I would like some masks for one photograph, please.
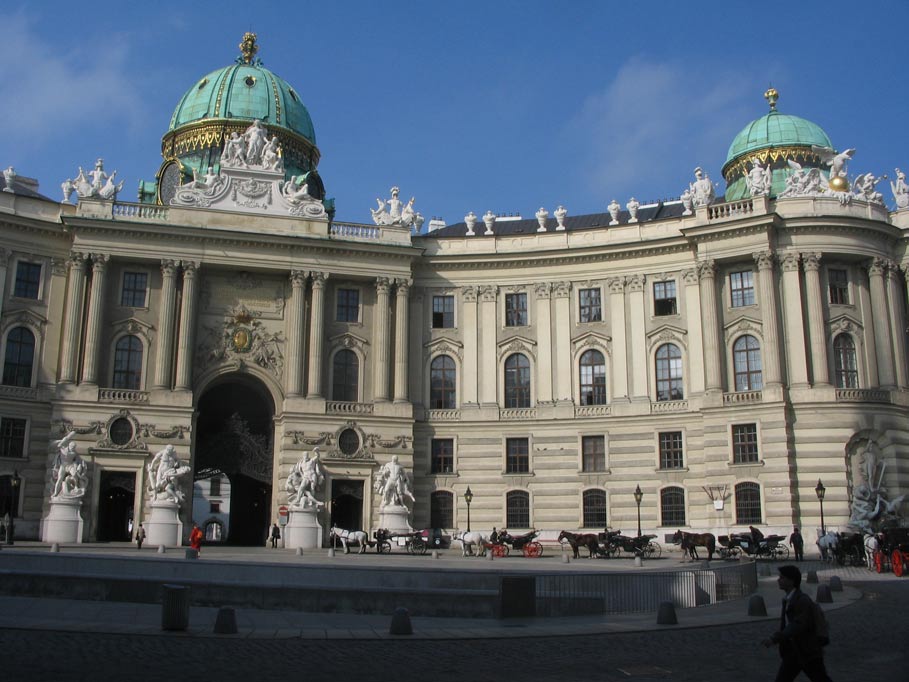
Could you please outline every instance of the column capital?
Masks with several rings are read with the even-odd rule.
[[[637,274],[627,277],[627,291],[634,293],[643,291],[646,280],[645,276],[641,274]]]
[[[291,282],[294,287],[301,287],[305,286],[308,276],[308,272],[301,270],[291,270],[289,274],[289,278]]]
[[[759,270],[768,270],[773,271],[775,255],[772,250],[764,250],[752,254]]]
[[[172,276],[176,275],[177,262],[173,260],[169,259],[161,259],[161,272],[165,277]]]
[[[780,255],[780,260],[783,271],[797,271],[799,268],[800,254],[796,252],[787,252]]]
[[[698,282],[698,274],[696,268],[692,268],[681,271],[683,282],[687,285],[696,285]]]
[[[376,277],[376,289],[379,294],[388,294],[391,284],[391,279],[387,277]]]
[[[324,289],[325,283],[329,277],[329,273],[313,271],[309,273],[312,281],[312,285],[313,289]]]
[[[181,260],[181,266],[185,277],[194,277],[196,274],[199,266],[199,262],[187,260]]]
[[[482,302],[495,302],[497,299],[498,287],[494,285],[487,285],[485,286],[479,287],[479,294]]]
[[[478,287],[474,286],[466,286],[461,288],[462,297],[465,302],[476,302],[478,294]]]
[[[104,270],[107,264],[110,260],[110,255],[101,253],[92,253],[90,257],[91,258],[93,270],[96,271]]]
[[[551,295],[552,289],[552,284],[549,282],[538,282],[534,284],[534,294],[537,299],[549,299]]]
[[[699,280],[714,279],[718,269],[715,260],[710,259],[700,261],[696,264]]]
[[[820,262],[822,257],[822,253],[812,252],[802,254],[802,261],[803,269],[807,272],[817,272],[820,267]]]
[[[624,293],[625,285],[625,277],[616,277],[607,279],[606,283],[611,293],[616,294],[620,294]]]
[[[395,278],[396,292],[397,296],[407,296],[411,287],[413,283],[413,280],[408,278]]]
[[[52,257],[51,260],[51,264],[52,274],[59,276],[65,275],[67,270],[68,264],[68,259],[56,257]]]
[[[553,291],[556,298],[566,298],[570,297],[572,286],[571,282],[565,281],[553,282]]]
[[[81,252],[71,252],[68,257],[67,262],[68,267],[73,270],[82,271],[85,265],[85,254]]]
[[[885,270],[888,264],[888,260],[878,257],[873,257],[867,267],[870,276],[883,276]]]

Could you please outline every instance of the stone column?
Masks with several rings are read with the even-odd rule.
[[[752,254],[758,268],[758,281],[762,321],[763,346],[762,351],[762,367],[763,385],[768,386],[778,386],[782,383],[778,310],[774,277],[774,255],[772,251],[765,251]]]
[[[864,359],[866,367],[867,382],[861,384],[866,387],[877,387],[881,385],[879,378],[877,360],[877,345],[875,335],[875,326],[872,319],[874,312],[871,301],[870,288],[870,276],[868,281],[862,278],[857,279],[855,288],[862,313],[864,349]],[[856,350],[857,354],[861,352],[861,346],[856,343]]]
[[[884,278],[887,262],[880,258],[874,258],[868,268],[869,273],[871,300],[871,310],[876,344],[875,349],[880,387],[890,389],[895,388],[895,379],[891,339],[891,333],[888,316],[889,312],[887,304]]]
[[[193,360],[196,319],[196,285],[198,270],[198,263],[191,261],[182,261],[183,275],[183,290],[180,314],[180,323],[177,353],[176,390],[191,390],[192,383]]]
[[[82,383],[98,385],[98,358],[101,349],[100,345],[104,304],[105,276],[110,256],[105,254],[92,254],[92,278],[89,296],[82,378]]]
[[[889,288],[888,297],[894,353],[895,365],[895,381],[901,389],[909,386],[909,376],[907,376],[907,354],[906,321],[903,297],[898,266],[894,263],[890,263],[887,274]]]
[[[792,252],[781,255],[781,263],[783,272],[782,279],[782,291],[785,329],[786,333],[787,353],[789,360],[789,387],[806,387],[808,383],[808,377],[804,330],[804,319],[801,302],[801,292],[799,270],[799,264],[800,254]]]
[[[553,399],[553,373],[552,369],[553,349],[552,337],[551,304],[552,284],[548,282],[537,282],[534,287],[536,306],[535,325],[539,350],[537,364],[537,403],[551,403]]]
[[[287,397],[299,397],[302,393],[302,373],[305,338],[304,338],[305,301],[307,272],[298,270],[292,270],[289,277],[292,288],[290,304],[287,308],[287,315],[285,332],[286,336],[286,364],[285,389]]]
[[[686,316],[688,322],[689,366],[689,386],[691,394],[699,394],[705,391],[705,372],[703,364],[704,355],[702,330],[699,322],[701,318],[701,309],[698,274],[696,269],[688,269],[681,273],[685,288],[684,296]]]
[[[813,386],[829,386],[829,370],[827,354],[827,342],[824,324],[822,303],[824,296],[819,274],[821,253],[804,253],[802,257],[802,263],[805,274],[805,285],[808,316]]]
[[[629,307],[631,346],[631,398],[636,399],[646,399],[649,393],[648,386],[648,374],[649,365],[645,332],[645,315],[644,288],[646,281],[645,275],[637,274],[628,277],[626,287],[629,293]]]
[[[704,360],[706,383],[706,389],[708,393],[722,391],[721,362],[719,346],[716,285],[715,280],[717,267],[713,259],[698,263],[702,312],[702,326],[704,349]]]
[[[67,299],[61,344],[60,383],[74,383],[76,378],[76,366],[79,348],[83,301],[86,277],[85,270],[85,256],[81,253],[73,252],[68,261],[69,272],[68,276]]]
[[[478,290],[475,286],[462,287],[462,304],[463,322],[462,326],[464,342],[464,362],[462,374],[460,378],[463,389],[463,405],[478,405],[478,399],[478,306],[477,300]]]
[[[497,406],[497,390],[498,373],[496,348],[498,324],[496,304],[498,289],[494,284],[480,287],[480,371],[479,384],[481,405]]]
[[[9,249],[0,246],[0,315],[2,315],[3,308],[5,301],[5,287],[7,279],[8,269],[8,264],[11,253]]]
[[[160,302],[158,333],[157,356],[153,387],[159,389],[168,389],[171,385],[172,360],[174,344],[174,329],[176,301],[176,262],[166,259],[161,261],[162,281],[162,288]]]
[[[608,279],[606,283],[610,293],[610,321],[612,340],[612,368],[613,400],[627,400],[628,396],[627,356],[626,337],[625,304],[625,277],[616,277]]]
[[[328,273],[318,272],[310,272],[312,289],[312,303],[310,325],[310,343],[307,398],[322,398],[322,381],[324,322],[324,296],[325,282],[328,277]]]
[[[394,386],[394,403],[404,403],[408,401],[407,376],[409,338],[408,331],[409,309],[409,294],[412,280],[398,278],[396,282],[395,335],[395,363]]]
[[[571,355],[571,322],[570,318],[571,294],[571,282],[555,282],[553,289],[555,300],[555,397],[557,401],[573,403]]]
[[[375,402],[388,402],[388,353],[389,331],[389,298],[390,280],[385,277],[378,277],[376,283],[377,299],[374,311],[374,343],[375,353],[374,376],[374,386],[373,393]]]

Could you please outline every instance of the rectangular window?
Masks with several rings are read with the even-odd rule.
[[[349,289],[339,288],[337,291],[337,311],[336,320],[340,322],[357,322],[359,319],[359,289]]]
[[[654,312],[655,316],[677,315],[676,281],[659,282],[654,282]]]
[[[452,473],[454,460],[453,439],[432,439],[431,444],[431,473]]]
[[[450,295],[440,295],[438,296],[433,296],[432,303],[432,328],[454,328],[454,296]]]
[[[579,319],[580,323],[598,322],[602,320],[601,296],[599,287],[589,289],[579,289]]]
[[[731,307],[737,307],[750,306],[755,304],[753,280],[753,274],[751,270],[730,273],[729,277],[731,296]]]
[[[210,496],[221,496],[221,478],[216,476],[210,479]]]
[[[756,463],[759,461],[758,452],[758,445],[756,424],[741,424],[732,426],[733,450],[733,463],[737,464]]]
[[[141,308],[145,307],[146,303],[147,279],[147,273],[141,272],[124,272],[121,296],[121,306]]]
[[[211,502],[210,505],[210,513],[220,513],[221,509],[221,503],[219,502]]]
[[[605,440],[605,436],[584,436],[582,439],[582,470],[585,472],[601,472],[606,470]]]
[[[682,432],[675,431],[673,432],[665,432],[659,433],[659,443],[660,469],[679,469],[683,468],[683,445]]]
[[[529,442],[527,438],[508,438],[506,441],[506,473],[529,473]]]
[[[849,305],[848,274],[846,270],[838,269],[828,269],[829,295],[831,304],[842,305]]]
[[[505,298],[506,316],[506,326],[527,326],[527,297],[526,293],[517,293],[515,294],[506,294]]]
[[[25,457],[25,440],[27,424],[27,419],[6,418],[5,417],[0,420],[0,457],[13,458],[21,458]]]
[[[39,296],[42,264],[19,261],[17,265],[14,293],[15,297],[32,299],[37,300]]]

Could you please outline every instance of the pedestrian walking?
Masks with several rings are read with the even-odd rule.
[[[779,682],[792,682],[802,671],[813,682],[831,682],[826,671],[823,656],[823,646],[818,630],[815,613],[816,606],[811,598],[800,590],[801,572],[795,565],[779,566],[778,586],[786,594],[781,607],[780,630],[762,642],[766,648],[778,644],[781,661],[775,680]]]
[[[272,548],[276,548],[281,535],[279,526],[277,524],[273,524],[271,531],[271,544]]]
[[[789,538],[789,545],[793,548],[796,561],[802,561],[804,558],[803,552],[804,548],[804,540],[800,532],[799,527],[795,526],[792,533]]]
[[[135,538],[137,545],[137,549],[141,551],[142,545],[146,538],[146,532],[144,528],[142,523],[140,523],[137,530]]]
[[[195,550],[200,557],[201,554],[201,545],[203,537],[203,532],[199,529],[198,524],[194,522],[192,530],[189,539],[191,548]]]

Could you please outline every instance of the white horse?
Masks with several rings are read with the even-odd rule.
[[[485,554],[486,548],[487,537],[479,532],[471,531],[462,531],[457,533],[453,536],[453,540],[460,542],[462,549],[462,556],[481,556]]]
[[[838,538],[836,533],[830,529],[824,535],[819,527],[817,530],[818,535],[818,539],[816,543],[821,553],[822,560],[827,561],[834,561],[835,557],[835,553],[838,543]]]
[[[359,544],[358,554],[365,553],[368,542],[368,534],[364,531],[351,531],[334,527],[330,527],[329,539],[336,538],[341,542],[345,554],[349,554],[349,544]]]
[[[864,536],[864,545],[868,570],[875,570],[874,557],[875,552],[880,548],[880,542],[876,534],[866,533]]]

